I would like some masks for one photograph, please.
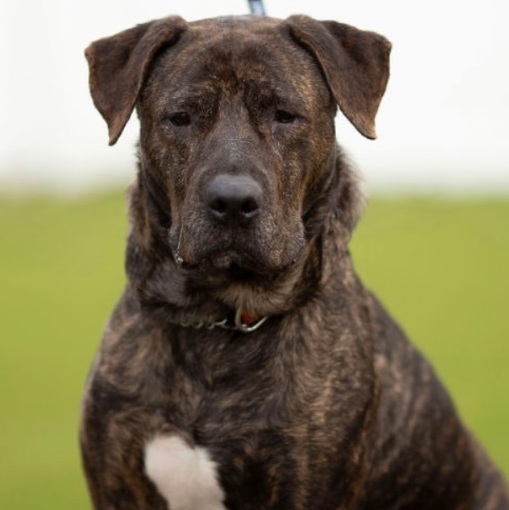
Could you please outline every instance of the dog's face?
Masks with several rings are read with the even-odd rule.
[[[90,83],[94,102],[108,123],[111,143],[116,142],[135,105],[141,122],[140,151],[142,185],[151,204],[146,210],[158,210],[151,217],[153,231],[163,232],[176,265],[235,280],[279,273],[297,260],[311,234],[307,219],[332,181],[335,168],[334,114],[338,105],[361,133],[374,138],[374,117],[388,78],[389,43],[381,36],[332,22],[318,22],[306,17],[293,17],[283,21],[269,18],[233,17],[187,23],[180,18],[174,17],[143,25],[95,43],[86,51],[91,70]]]
[[[178,43],[162,52],[153,64],[140,98],[138,110],[141,122],[141,157],[157,184],[165,190],[171,210],[170,244],[175,258],[187,266],[205,266],[213,270],[242,273],[246,270],[258,273],[272,273],[290,265],[298,256],[305,243],[304,217],[313,185],[330,165],[329,159],[334,143],[333,115],[335,103],[318,66],[306,52],[274,29],[273,22],[241,19],[203,22],[189,28]],[[298,74],[292,72],[296,61],[300,61]]]

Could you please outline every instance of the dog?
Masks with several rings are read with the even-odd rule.
[[[390,43],[380,35],[332,21],[319,21],[300,15],[283,20],[248,16],[216,18],[189,23],[177,16],[149,22],[91,44],[86,51],[92,99],[108,125],[110,145],[116,142],[135,108],[140,120],[138,177],[129,191],[130,230],[127,238],[125,290],[110,319],[86,385],[80,435],[83,463],[94,510],[475,510],[508,510],[509,496],[504,480],[458,417],[451,400],[431,368],[356,275],[347,245],[363,207],[357,177],[336,141],[334,118],[338,108],[364,137],[375,138],[375,117],[389,77]]]

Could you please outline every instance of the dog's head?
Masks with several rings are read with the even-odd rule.
[[[319,22],[304,16],[294,16],[286,20],[252,17],[228,17],[188,23],[176,16],[142,25],[91,44],[86,53],[90,67],[90,88],[95,104],[107,122],[111,144],[116,143],[135,106],[141,122],[140,151],[140,183],[144,214],[135,221],[147,223],[142,230],[160,237],[159,242],[168,246],[174,263],[182,268],[230,280],[249,280],[256,276],[280,273],[295,263],[312,235],[314,211],[325,205],[337,180],[334,117],[337,105],[360,133],[369,138],[375,138],[374,119],[387,82],[390,44],[379,35],[334,22]],[[351,221],[352,211],[343,210],[344,222]]]

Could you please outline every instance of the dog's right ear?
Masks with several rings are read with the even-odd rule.
[[[115,144],[122,132],[135,106],[145,75],[150,63],[156,54],[162,47],[175,44],[188,25],[181,17],[173,16],[162,20],[146,23],[112,36],[94,42],[86,49],[85,53],[89,66],[89,81],[90,91],[95,105],[107,123],[109,132],[109,145]]]

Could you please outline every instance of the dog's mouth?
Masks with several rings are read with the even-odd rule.
[[[225,280],[234,283],[259,283],[263,280],[270,279],[284,271],[287,267],[292,265],[294,261],[282,267],[270,267],[264,263],[261,258],[255,259],[231,250],[226,251],[220,251],[208,255],[197,262],[192,264],[182,261],[179,265],[184,269],[196,272],[205,278],[210,277],[214,279]]]
[[[267,273],[261,273],[249,268],[243,267],[235,263],[233,263],[226,271],[226,275],[231,281],[249,283],[254,283],[258,281],[262,277],[267,277],[270,275]]]
[[[252,258],[238,253],[237,251],[222,251],[212,254],[201,260],[198,266],[201,271],[213,275],[222,276],[232,281],[243,282],[254,282],[262,278],[266,278],[279,271],[282,268],[274,268],[266,266],[261,259],[256,260]]]

